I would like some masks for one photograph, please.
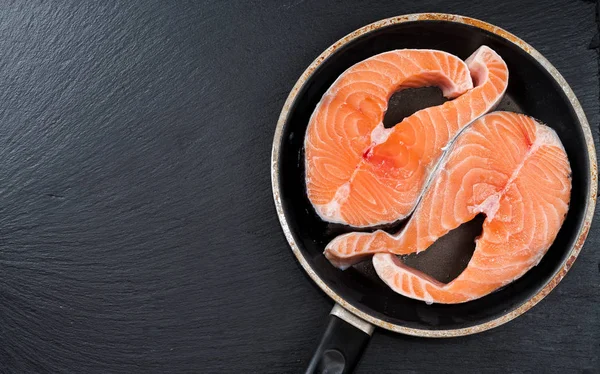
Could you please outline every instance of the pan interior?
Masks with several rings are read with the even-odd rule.
[[[575,242],[582,223],[588,197],[589,165],[586,143],[580,123],[566,95],[548,72],[531,56],[510,42],[492,33],[472,26],[446,21],[420,21],[396,24],[375,30],[345,44],[324,61],[303,86],[290,109],[283,131],[279,157],[279,172],[280,194],[287,223],[302,255],[314,271],[329,288],[356,308],[386,322],[405,327],[426,330],[448,330],[470,327],[491,321],[516,309],[543,288],[560,268]],[[540,263],[517,281],[481,299],[458,305],[426,304],[395,293],[373,274],[372,266],[367,263],[342,271],[333,267],[322,254],[327,243],[340,233],[353,231],[346,227],[323,222],[314,211],[305,193],[303,140],[310,115],[326,90],[343,71],[359,61],[385,51],[406,48],[419,48],[444,50],[465,59],[484,43],[502,55],[509,68],[509,84],[506,96],[498,109],[521,112],[534,117],[555,129],[564,145],[572,167],[572,193],[570,210],[556,240]],[[391,99],[386,121],[393,122],[419,106],[435,101],[436,90],[429,92]],[[462,249],[447,244],[443,250],[446,256],[458,256]],[[402,228],[400,223],[384,229],[392,231]],[[465,231],[464,235],[459,232],[457,238],[464,238],[471,234]]]

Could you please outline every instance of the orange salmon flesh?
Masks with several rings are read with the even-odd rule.
[[[397,293],[429,303],[462,303],[484,296],[519,278],[539,262],[556,237],[568,211],[571,189],[571,168],[560,139],[552,129],[525,115],[507,112],[487,113],[497,105],[506,91],[508,80],[508,69],[501,57],[488,47],[482,46],[465,61],[442,51],[426,50],[397,50],[376,55],[353,66],[344,72],[325,94],[311,117],[305,140],[305,158],[307,194],[317,213],[323,220],[357,227],[368,227],[402,220],[412,213],[404,228],[393,236],[381,230],[370,233],[352,232],[337,237],[327,245],[324,253],[333,265],[343,269],[371,256],[378,276]],[[438,239],[481,213],[486,216],[474,253],[465,270],[450,283],[444,284],[404,264],[397,256],[424,251]],[[433,86],[440,87],[445,97],[453,99],[441,105],[420,110],[387,130],[382,123],[390,96],[396,91],[409,87]]]
[[[365,227],[389,223],[402,219],[412,212],[431,174],[443,153],[443,148],[467,125],[496,106],[505,92],[508,82],[508,70],[502,58],[488,47],[482,46],[465,62],[445,52],[429,50],[397,50],[376,55],[353,66],[343,73],[324,95],[310,119],[305,140],[306,181],[308,197],[321,218],[327,221],[358,227]],[[382,122],[391,95],[399,89],[439,85],[445,97],[454,99],[443,104],[418,111],[390,129],[385,129]]]

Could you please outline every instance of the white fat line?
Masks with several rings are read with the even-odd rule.
[[[424,294],[423,298],[423,302],[424,300],[427,305],[432,305],[434,301],[434,299],[431,294],[430,295],[424,284],[423,289]]]
[[[383,123],[381,121],[372,131],[370,136],[371,140],[372,143],[370,147],[373,147],[382,143],[386,141],[390,135],[393,129],[394,128],[385,128]]]
[[[346,200],[349,194],[350,188],[349,182],[346,182],[338,188],[335,194],[333,199],[327,204],[317,205],[318,209],[324,217],[326,217],[337,222],[342,222],[341,210],[341,206]]]
[[[472,212],[485,213],[487,217],[485,218],[493,219],[500,206],[500,200],[512,185],[517,178],[520,172],[526,163],[539,149],[543,145],[559,146],[564,150],[560,141],[556,133],[550,128],[544,125],[540,124],[537,120],[533,119],[535,121],[536,131],[536,138],[521,161],[511,175],[502,190],[495,194],[489,196],[480,204],[472,208]]]
[[[365,162],[361,159],[347,182],[338,187],[332,200],[326,204],[318,205],[318,207],[324,217],[343,223],[343,219],[341,215],[341,207],[346,201],[350,195],[351,185],[356,175],[361,169],[362,164]],[[386,141],[391,133],[392,129],[386,129],[381,121],[371,132],[371,139],[372,143],[369,147],[372,149],[373,147]]]
[[[416,296],[413,285],[413,279],[409,277],[408,280],[409,284],[407,288],[408,288],[412,298]]]

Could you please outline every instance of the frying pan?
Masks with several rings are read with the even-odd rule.
[[[308,275],[336,304],[331,312],[329,324],[306,372],[349,372],[353,370],[369,340],[375,326],[405,334],[426,337],[451,337],[477,333],[506,323],[534,306],[558,284],[572,265],[580,251],[588,232],[595,207],[597,186],[597,165],[591,131],[582,108],[564,78],[541,54],[519,38],[493,25],[467,17],[444,14],[413,14],[378,21],[353,32],[329,47],[309,66],[294,86],[285,103],[276,128],[272,152],[271,176],[275,204],[282,228],[294,254]],[[407,48],[420,48],[444,50],[465,59],[481,45],[487,45],[500,54],[508,65],[510,76],[506,95],[498,109],[525,113],[552,127],[558,134],[565,148],[572,167],[572,192],[569,212],[555,241],[540,263],[521,278],[498,291],[477,300],[455,305],[428,304],[396,294],[377,278],[369,261],[343,271],[332,266],[322,254],[326,244],[336,236],[351,229],[322,221],[315,213],[306,195],[303,144],[309,118],[324,93],[341,73],[359,61],[384,51]],[[469,260],[457,248],[467,247],[473,237],[469,230],[459,230],[454,239],[438,248],[429,248],[429,258],[409,260],[417,267],[433,272],[446,266],[448,273],[459,274]],[[391,115],[393,124],[411,112],[437,102],[442,95],[430,90],[395,100],[393,96],[386,116]],[[399,230],[400,225],[385,228],[391,232]],[[401,113],[408,108],[409,113]]]

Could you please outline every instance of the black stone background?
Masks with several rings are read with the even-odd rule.
[[[127,373],[138,372],[201,373],[295,373],[304,369],[322,332],[332,303],[304,274],[285,242],[272,201],[269,171],[272,136],[281,107],[296,79],[319,53],[342,36],[372,21],[407,13],[431,11],[465,14],[501,26],[532,44],[554,64],[574,89],[587,115],[597,142],[600,116],[596,3],[578,0],[442,1],[282,1],[9,2],[0,4],[0,373]],[[508,324],[474,336],[440,340],[414,338],[377,330],[357,370],[361,373],[423,372],[460,373],[504,373],[511,372],[600,373],[600,211],[579,259],[562,283],[534,309]]]

